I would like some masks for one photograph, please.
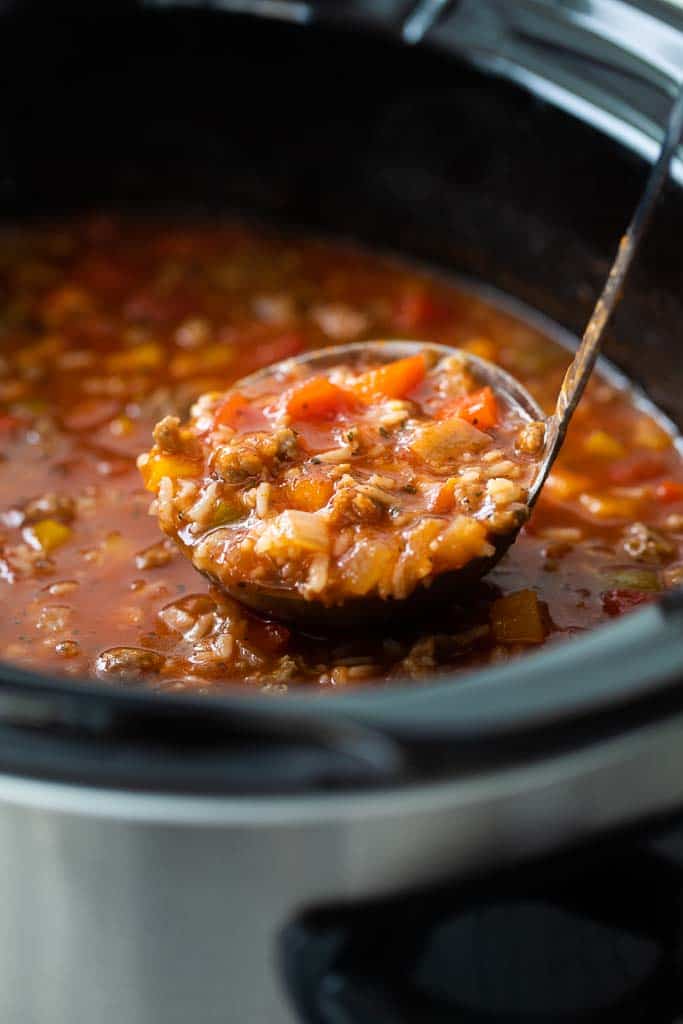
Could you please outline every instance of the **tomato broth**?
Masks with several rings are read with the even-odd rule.
[[[153,426],[168,416],[185,419],[200,394],[226,392],[234,381],[264,366],[311,349],[383,337],[422,340],[460,348],[498,363],[519,379],[547,412],[551,410],[570,354],[534,324],[446,280],[350,245],[276,233],[250,224],[92,218],[77,221],[4,229],[0,235],[0,585],[5,613],[0,620],[0,658],[58,676],[91,677],[163,691],[213,693],[233,686],[276,692],[303,687],[336,688],[458,672],[507,659],[594,628],[683,580],[683,464],[672,437],[626,388],[596,375],[578,409],[562,455],[517,542],[493,572],[464,599],[441,608],[426,621],[316,636],[260,619],[207,583],[159,528],[135,461],[151,447]]]

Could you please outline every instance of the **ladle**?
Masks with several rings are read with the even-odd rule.
[[[605,284],[586,327],[582,340],[562,382],[554,412],[547,417],[519,382],[496,365],[470,354],[462,353],[465,363],[481,383],[490,385],[493,390],[525,418],[545,421],[545,439],[538,467],[528,492],[528,506],[533,507],[562,446],[571,418],[591,375],[608,321],[619,300],[622,288],[668,174],[669,166],[683,129],[683,86],[671,109],[662,146],[627,230],[621,241]],[[432,581],[429,587],[419,586],[404,600],[357,597],[333,607],[307,600],[294,589],[245,581],[229,592],[242,603],[264,614],[306,627],[339,628],[403,614],[415,615],[436,602],[456,597],[491,570],[516,539],[520,527],[491,539],[496,551],[491,557],[472,560],[460,569],[445,572]],[[439,357],[453,354],[453,349],[425,342],[384,340],[349,344],[303,355],[266,368],[235,384],[235,388],[290,371],[295,364],[318,370],[340,363],[353,363],[370,356],[379,363],[387,362],[430,349]]]

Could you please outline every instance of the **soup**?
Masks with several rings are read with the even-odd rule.
[[[164,691],[216,693],[233,686],[276,692],[302,687],[337,688],[461,671],[507,659],[598,626],[683,580],[683,464],[672,437],[629,391],[602,377],[594,378],[577,412],[563,453],[518,541],[492,573],[459,602],[441,608],[427,620],[316,636],[258,618],[205,581],[159,528],[135,460],[150,448],[153,426],[168,415],[185,419],[199,394],[226,392],[233,380],[305,350],[382,337],[418,339],[453,346],[500,363],[550,412],[569,356],[566,350],[534,326],[447,281],[349,245],[287,235],[240,223],[163,222],[96,217],[74,222],[4,229],[0,238],[1,321],[0,380],[0,585],[6,613],[0,622],[0,658],[51,674],[92,678]]]
[[[359,344],[342,364],[331,349],[326,371],[288,359],[272,374],[256,375],[228,392],[209,392],[194,404],[187,425],[168,415],[154,428],[155,447],[137,460],[147,487],[157,495],[153,507],[163,531],[173,538],[199,571],[244,602],[247,585],[336,608],[359,597],[381,598],[385,618],[406,608],[387,599],[405,600],[416,588],[429,588],[438,576],[495,555],[494,539],[517,529],[528,517],[528,487],[537,469],[545,426],[480,382],[461,352],[424,347],[416,353],[377,363],[377,346]]]

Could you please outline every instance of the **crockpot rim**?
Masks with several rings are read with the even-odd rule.
[[[683,711],[683,689],[678,682],[683,664],[683,593],[677,590],[659,602],[589,634],[579,642],[532,654],[506,665],[428,684],[400,684],[366,693],[275,698],[261,694],[193,697],[156,694],[147,690],[118,690],[90,679],[71,684],[0,663],[0,769],[7,774],[102,787],[152,791],[255,796],[332,791],[378,790],[455,780],[582,750],[655,722],[663,721]],[[239,743],[245,739],[263,749],[283,742],[294,750],[304,745],[320,755],[314,770],[303,778],[285,779],[257,773],[248,783],[215,772],[223,756],[240,756]],[[625,687],[620,659],[625,641],[649,654],[653,644],[659,644],[657,672],[645,675],[636,663]],[[179,748],[188,735],[195,744],[205,734],[216,757],[205,762],[191,745],[189,751]],[[352,762],[327,766],[324,755],[340,750]],[[118,755],[124,748],[135,751],[137,764],[123,764]],[[575,674],[587,652],[589,670]],[[573,678],[576,686],[569,692],[559,684]],[[115,757],[107,759],[106,744],[113,748]],[[556,685],[548,687],[550,673]]]

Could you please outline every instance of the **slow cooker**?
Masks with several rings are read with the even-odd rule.
[[[615,624],[546,652],[460,679],[328,696],[186,698],[61,682],[0,665],[0,1017],[8,1024],[180,1024],[451,1020],[417,1001],[407,1017],[392,996],[349,999],[339,974],[323,979],[340,940],[329,920],[344,920],[358,940],[383,905],[388,936],[440,905],[441,895],[412,896],[427,884],[461,895],[511,866],[537,864],[564,849],[574,859],[625,830],[641,835],[683,806],[683,597],[677,592]],[[3,2],[0,38],[4,143],[0,156],[1,215],[19,218],[97,206],[245,211],[377,245],[495,286],[575,334],[583,325],[658,145],[668,106],[683,72],[683,10],[677,2],[507,0],[345,0],[108,0],[99,4]],[[679,159],[611,333],[606,355],[674,420],[683,425],[683,380],[678,343],[683,306],[683,163]],[[634,869],[624,886],[649,877]]]

